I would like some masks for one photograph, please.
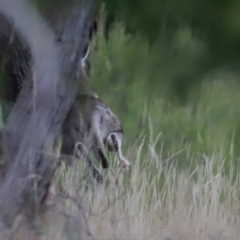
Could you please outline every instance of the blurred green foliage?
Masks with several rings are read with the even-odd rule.
[[[240,48],[240,2],[237,0],[231,0],[227,1],[221,0],[151,0],[147,1],[139,0],[96,0],[97,2],[105,4],[107,12],[105,24],[107,27],[107,35],[110,39],[114,33],[110,30],[116,21],[122,23],[126,32],[126,39],[128,33],[138,39],[134,41],[130,40],[125,44],[129,55],[129,68],[136,67],[140,64],[134,57],[130,60],[130,56],[137,48],[139,56],[145,54],[155,60],[148,63],[144,62],[138,67],[143,67],[150,70],[147,76],[142,75],[141,77],[145,77],[154,84],[149,84],[146,88],[151,91],[153,90],[152,86],[156,83],[161,87],[167,86],[167,95],[176,99],[186,104],[189,90],[193,87],[197,88],[200,81],[211,71],[220,68],[225,68],[239,72]],[[51,15],[57,9],[66,7],[70,2],[62,0],[57,1],[35,0],[30,0],[38,6],[41,11]],[[161,76],[154,74],[160,65],[162,69]],[[70,0],[74,3],[83,0]],[[171,67],[168,70],[165,66]]]
[[[239,71],[238,65],[240,58],[240,2],[237,0],[231,0],[227,1],[221,0],[205,0],[201,1],[195,0],[151,0],[147,1],[139,0],[98,0],[105,3],[108,13],[107,22],[112,22],[116,19],[121,21],[125,24],[127,32],[133,34],[139,34],[143,37],[144,41],[154,45],[155,47],[154,52],[159,58],[166,62],[170,61],[182,69],[169,80],[169,86],[179,98],[179,100],[185,101],[186,95],[192,85],[198,84],[199,81],[202,80],[204,75],[217,68],[224,67],[233,69]],[[181,38],[179,44],[183,44],[179,49],[168,44],[175,40],[179,31],[186,34],[180,34]],[[191,42],[192,38],[197,42]],[[183,60],[179,65],[179,59]],[[166,79],[159,79],[158,81],[163,81]],[[188,46],[192,43],[195,46]],[[163,58],[163,51],[166,53]],[[198,45],[200,40],[201,46]]]
[[[229,52],[226,48],[222,48],[223,46],[236,50],[236,45],[231,45],[234,43],[239,43],[240,37],[240,20],[239,16],[240,10],[239,5],[240,5],[239,1],[235,0],[223,1],[225,0],[205,0],[201,1],[195,0],[151,0],[147,1],[141,0],[100,0],[104,2],[110,15],[117,16],[121,18],[125,22],[126,26],[129,31],[139,31],[143,33],[145,37],[156,40],[164,29],[172,32],[184,26],[189,26],[200,37],[210,43],[210,47],[213,51],[217,50],[222,52]]]
[[[240,153],[239,147],[240,141],[240,109],[238,105],[240,100],[239,87],[239,74],[231,69],[221,67],[213,69],[204,75],[199,70],[199,60],[203,61],[208,54],[207,43],[193,34],[193,30],[189,27],[183,26],[175,31],[171,39],[163,33],[159,36],[158,40],[150,45],[141,34],[132,34],[127,31],[123,22],[117,19],[111,27],[107,39],[104,33],[105,14],[101,13],[99,29],[96,38],[92,41],[90,58],[92,65],[92,86],[99,96],[119,117],[123,124],[125,132],[125,145],[126,149],[134,143],[142,132],[145,137],[145,148],[153,144],[160,132],[160,137],[156,144],[157,151],[163,156],[163,161],[169,158],[183,167],[188,166],[193,158],[198,165],[204,154],[209,156],[216,152],[232,161],[226,161],[226,166],[229,170],[229,164],[235,162],[237,167]],[[188,87],[185,96],[184,104],[180,101],[173,87],[176,79],[184,80]],[[178,93],[187,89],[180,84]],[[198,79],[202,81],[197,81],[193,84],[190,82]],[[186,75],[190,80],[184,79]],[[146,158],[143,153],[142,159]]]

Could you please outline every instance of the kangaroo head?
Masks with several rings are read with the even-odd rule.
[[[116,131],[118,132],[114,132],[110,134],[109,134],[105,141],[104,141],[106,146],[110,152],[115,152],[119,151],[119,147],[120,149],[122,144],[123,139],[123,135],[122,131]]]
[[[92,162],[90,155],[88,153],[88,148],[81,142],[79,142],[75,144],[75,146],[74,153],[75,157],[80,158],[84,158],[87,163],[91,171],[94,178],[98,183],[102,184],[103,182],[103,177],[101,173],[99,171],[94,165]]]
[[[109,151],[115,152],[117,154],[118,162],[121,167],[121,168],[124,172],[128,171],[130,164],[130,163],[122,154],[121,146],[122,144],[123,139],[123,135],[122,131],[117,131],[119,132],[114,132],[108,135],[110,136],[107,137],[106,146],[107,146]]]

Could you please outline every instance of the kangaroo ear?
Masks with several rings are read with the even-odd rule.
[[[79,157],[80,158],[81,156],[85,156],[87,154],[87,150],[85,145],[81,142],[79,142],[75,144],[75,146],[74,153],[75,157]]]
[[[91,170],[93,176],[96,181],[101,184],[103,183],[103,177],[97,168],[93,165],[90,155],[88,154],[88,150],[86,146],[81,142],[79,142],[75,144],[75,152],[76,156],[80,158],[83,157],[86,161],[88,165]]]
[[[112,152],[115,151],[113,152],[118,152],[121,147],[121,141],[118,136],[117,133],[111,133],[111,135],[110,133],[106,139],[105,145],[107,146],[108,150]]]
[[[118,152],[120,147],[119,145],[119,141],[118,137],[116,133],[112,133],[111,135],[110,133],[110,137],[112,140],[113,146],[116,152]]]
[[[81,60],[82,62],[82,66],[85,67],[85,62],[88,57],[89,53],[90,44],[88,43],[83,52],[83,56]]]
[[[76,148],[81,152],[85,151],[84,150],[84,147],[82,143],[80,142],[79,141],[76,145]]]

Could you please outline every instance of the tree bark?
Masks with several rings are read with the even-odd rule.
[[[34,8],[30,4],[23,0],[0,0],[0,10],[6,18],[13,20],[16,28],[26,39],[31,51],[33,62],[33,69],[26,75],[23,87],[13,108],[6,126],[3,131],[3,142],[4,156],[3,161],[5,165],[5,178],[0,189],[0,229],[6,229],[11,227],[17,215],[23,212],[33,216],[36,214],[47,195],[49,185],[55,169],[55,158],[53,152],[56,138],[60,131],[64,120],[76,96],[81,73],[81,53],[87,41],[88,31],[94,14],[95,8],[93,2],[89,1],[73,1],[73,4],[66,10],[64,14],[58,15],[57,25],[59,30],[57,39],[53,31]]]

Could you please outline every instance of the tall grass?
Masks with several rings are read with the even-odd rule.
[[[240,76],[217,70],[204,77],[206,81],[190,90],[185,105],[168,99],[174,98],[168,88],[177,77],[185,73],[191,74],[197,63],[196,59],[204,54],[205,45],[191,33],[191,29],[185,28],[179,30],[170,42],[163,32],[159,41],[150,47],[140,36],[133,36],[126,34],[124,25],[118,22],[111,28],[107,40],[104,34],[104,12],[102,12],[99,31],[91,46],[92,86],[102,100],[119,116],[125,130],[124,149],[132,164],[129,174],[121,175],[111,155],[112,164],[109,170],[103,172],[105,179],[104,185],[96,185],[82,160],[69,169],[62,167],[57,174],[57,178],[67,195],[55,199],[57,211],[49,219],[49,226],[43,229],[43,239],[109,239],[193,240],[211,240],[240,239],[240,202],[239,155],[240,131],[239,85],[236,80]],[[133,145],[140,133],[142,134],[138,141]]]
[[[233,178],[231,169],[227,177],[224,171],[224,157],[218,152],[210,156],[201,156],[203,162],[193,170],[189,167],[182,171],[177,170],[177,165],[170,161],[164,161],[162,156],[157,153],[153,143],[149,147],[149,152],[143,162],[140,158],[143,143],[134,147],[130,156],[132,164],[130,172],[126,175],[119,173],[113,157],[111,159],[112,165],[110,169],[104,172],[105,176],[105,184],[99,185],[94,183],[83,161],[76,163],[75,167],[69,169],[65,172],[60,170],[58,175],[62,180],[62,186],[67,195],[72,196],[61,202],[58,206],[64,216],[60,214],[50,222],[48,231],[45,229],[43,239],[139,239],[168,240],[239,239],[240,233],[239,223],[240,225],[239,212],[240,208],[239,195],[239,177]],[[62,221],[56,223],[56,219],[62,219]],[[190,164],[195,160],[191,159]]]

